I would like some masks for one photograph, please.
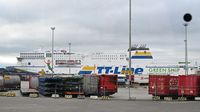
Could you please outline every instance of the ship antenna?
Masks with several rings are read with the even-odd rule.
[[[55,27],[51,27],[52,33],[52,57],[51,55],[52,59],[52,66],[51,71],[52,69],[52,74],[54,74],[54,56],[53,58],[54,54],[54,33]]]
[[[71,58],[71,43],[70,42],[68,43],[69,47],[69,62],[68,60],[69,64],[68,62],[69,66],[69,74],[71,74],[70,62]]]

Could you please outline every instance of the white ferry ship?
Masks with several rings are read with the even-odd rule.
[[[17,66],[15,66],[15,68],[31,72],[39,73],[43,72],[47,74],[53,72],[57,74],[78,74],[82,75],[91,74],[117,74],[117,75],[125,77],[126,74],[127,76],[128,66],[128,50],[120,51],[112,51],[94,52],[85,54],[71,53],[65,50],[55,50],[53,55],[54,67],[53,71],[51,70],[52,64],[51,60],[52,60],[51,54],[52,55],[51,51],[36,50],[38,51],[26,52],[20,53],[20,55],[17,59]],[[173,75],[184,74],[184,66],[179,64],[173,65],[163,65],[165,64],[160,65],[154,64],[154,60],[151,52],[149,48],[148,48],[144,45],[139,46],[139,48],[136,44],[131,50],[132,71],[134,75],[134,81],[140,83],[148,83],[148,78],[149,74],[171,74]],[[198,66],[190,66],[189,72],[190,74],[194,74],[197,70]]]

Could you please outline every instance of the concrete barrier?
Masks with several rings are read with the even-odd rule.
[[[173,100],[172,97],[164,97],[164,100],[167,101],[172,101]]]
[[[50,97],[55,98],[59,98],[59,94],[52,94],[52,96]]]
[[[110,100],[110,97],[108,96],[103,96],[102,95],[101,100]]]
[[[72,99],[72,95],[65,95],[65,98],[68,99]]]
[[[153,101],[157,101],[161,100],[160,97],[161,96],[153,96],[152,99]]]
[[[181,101],[187,101],[187,98],[185,97],[178,97],[178,100]]]
[[[5,92],[0,92],[0,96],[6,96],[7,93]]]
[[[15,97],[16,95],[17,94],[13,92],[9,92],[5,95],[8,97]]]
[[[39,97],[39,95],[35,93],[32,93],[30,94],[29,95],[30,98],[35,98]]]
[[[94,100],[98,100],[98,96],[90,96],[90,99]]]
[[[78,95],[77,98],[80,99],[85,99],[85,95]]]

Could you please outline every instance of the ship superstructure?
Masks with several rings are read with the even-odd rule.
[[[119,70],[126,69],[127,69],[128,59],[128,51],[126,50],[110,50],[94,52],[84,53],[85,54],[77,53],[70,53],[65,50],[55,50],[54,53],[54,60],[53,58],[54,63],[54,67],[55,73],[69,73],[69,71],[72,73],[78,73],[80,74],[89,73],[91,72],[83,72],[86,71],[91,71],[87,69],[89,68],[93,68],[89,66],[91,66],[95,69],[97,69],[96,71],[92,69],[93,72],[97,72],[99,74],[119,74]],[[49,66],[52,66],[52,62],[51,56],[52,54],[50,50],[36,50],[38,51],[26,52],[20,53],[20,55],[17,59],[17,64],[16,68],[22,69],[27,71],[36,72],[38,73],[39,71],[43,70],[48,73],[50,73]],[[144,67],[147,63],[151,63],[153,58],[151,54],[148,47],[147,49],[146,46],[140,47],[132,47],[132,58],[131,56],[132,61],[132,65],[133,69],[136,69],[140,67]],[[140,72],[135,72],[138,73]]]
[[[100,75],[103,74],[116,74],[121,76],[122,75],[127,75],[129,70],[128,67],[128,50],[110,50],[94,52],[84,53],[70,53],[66,51],[68,50],[55,50],[54,53],[54,72],[57,74],[77,74],[81,75],[96,74]],[[176,64],[168,65],[162,64],[158,64],[154,63],[154,59],[152,54],[149,48],[148,48],[144,45],[138,46],[136,45],[131,48],[131,60],[132,64],[131,69],[135,79],[135,82],[146,83],[148,82],[148,78],[149,74],[173,74],[175,75],[184,73],[184,66],[182,65]],[[17,59],[17,66],[15,66],[15,68],[20,69],[27,71],[38,73],[42,71],[46,73],[47,74],[52,72],[50,68],[52,66],[51,57],[52,53],[48,50],[36,50],[38,51],[26,52],[20,53],[20,55]],[[194,74],[197,68],[198,67],[190,65],[189,73]]]

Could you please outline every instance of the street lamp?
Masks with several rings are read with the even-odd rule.
[[[131,80],[131,0],[129,0],[129,71],[128,69],[129,73],[128,71],[129,79],[129,87],[128,85],[129,89],[129,101],[131,98],[130,92]]]
[[[54,73],[54,58],[53,60],[54,52],[54,33],[55,27],[51,27],[52,33],[52,73]]]
[[[188,21],[189,23],[192,19],[192,18],[191,14],[187,13],[183,16],[183,18],[185,22],[183,25],[185,26],[185,41],[184,39],[185,45],[185,75],[188,75],[188,56],[187,43],[187,31]]]

